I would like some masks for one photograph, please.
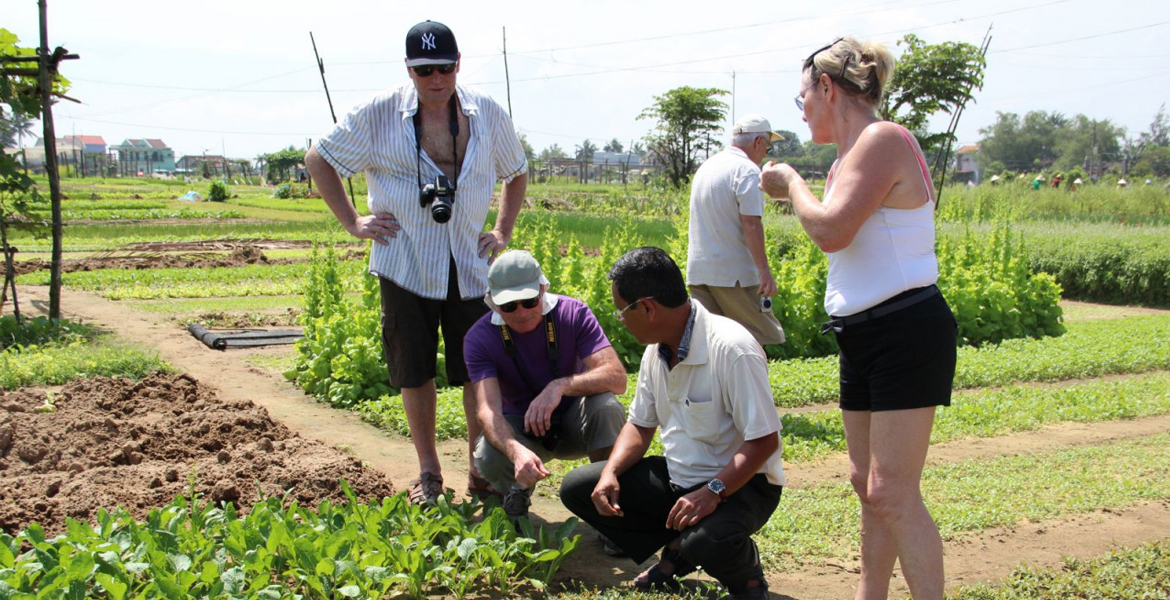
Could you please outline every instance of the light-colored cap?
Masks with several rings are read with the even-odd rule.
[[[990,181],[997,181],[1001,178],[997,175],[992,175],[990,179]]]
[[[500,305],[515,301],[533,298],[539,295],[541,285],[547,285],[548,281],[543,274],[539,264],[529,252],[521,250],[506,251],[498,257],[488,271],[489,294],[493,303]]]
[[[736,122],[732,129],[732,135],[736,135],[744,133],[770,133],[770,141],[780,141],[784,139],[781,135],[773,131],[768,120],[759,115],[751,114],[743,117]]]

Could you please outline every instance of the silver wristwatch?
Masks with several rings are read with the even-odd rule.
[[[726,488],[725,484],[718,478],[714,478],[708,482],[706,486],[708,490],[712,492],[722,500],[723,498],[723,493]]]

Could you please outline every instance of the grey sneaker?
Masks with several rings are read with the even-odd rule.
[[[515,485],[504,495],[502,506],[505,513],[514,523],[519,519],[523,517],[527,517],[531,503],[531,498],[532,490]]]

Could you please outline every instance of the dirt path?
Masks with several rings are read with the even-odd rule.
[[[376,429],[348,412],[334,410],[309,398],[285,380],[244,363],[245,351],[220,352],[206,348],[173,321],[83,292],[64,291],[63,302],[65,317],[96,323],[128,339],[156,349],[160,356],[214,389],[224,401],[249,400],[267,409],[272,416],[303,436],[345,449],[388,475],[395,486],[401,489],[416,473],[415,454],[409,441]],[[1170,503],[1151,503],[1120,511],[1107,511],[989,531],[957,539],[945,545],[948,586],[1000,579],[1021,563],[1058,567],[1063,555],[1090,557],[1107,552],[1114,544],[1129,546],[1165,537],[1170,529]],[[1118,422],[1061,425],[1032,432],[987,439],[962,440],[932,447],[930,463],[935,464],[1046,450],[1053,447],[1092,444],[1170,430],[1170,416]],[[853,562],[810,564],[789,572],[769,572],[769,580],[774,597],[804,600],[825,600],[852,596],[857,579],[857,563]],[[589,587],[621,585],[645,567],[604,555],[588,530],[582,526],[583,539],[578,556],[566,563],[557,580],[564,582],[578,582]],[[845,479],[849,468],[843,456],[836,456],[819,462],[787,466],[791,487]],[[440,444],[447,485],[461,491],[466,476],[467,444],[460,440]],[[534,498],[533,513],[538,521],[559,523],[570,515],[546,490]],[[21,289],[22,304],[36,308],[47,306],[47,288],[27,286]],[[908,592],[897,574],[891,592],[893,597],[905,596]]]

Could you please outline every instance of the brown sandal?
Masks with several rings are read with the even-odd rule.
[[[434,504],[443,493],[444,489],[443,484],[443,480],[441,476],[430,472],[422,472],[419,478],[411,481],[410,484],[409,499],[412,504]]]
[[[490,498],[495,498],[501,502],[503,499],[503,494],[499,492],[484,478],[474,475],[469,475],[469,482],[467,490],[468,496],[475,498],[482,502],[486,502]]]

